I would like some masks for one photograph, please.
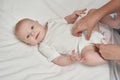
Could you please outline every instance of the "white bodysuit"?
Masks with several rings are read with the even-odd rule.
[[[101,33],[94,31],[91,36],[90,40],[88,42],[85,38],[85,33],[83,33],[81,37],[76,37],[72,35],[71,31],[73,24],[69,24],[64,20],[66,19],[61,18],[63,19],[57,19],[49,20],[48,22],[48,26],[47,24],[48,29],[45,37],[43,41],[41,41],[43,42],[39,44],[39,51],[45,56],[46,56],[49,61],[51,61],[56,58],[62,54],[71,54],[72,50],[74,50],[80,54],[83,48],[89,45],[91,45],[91,43],[102,43],[104,42],[104,38],[103,34],[100,34],[105,32],[104,31],[104,29]],[[102,26],[101,23],[100,25]]]

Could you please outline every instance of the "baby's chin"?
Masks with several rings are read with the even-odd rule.
[[[35,46],[39,43],[28,43],[26,44],[33,46]]]
[[[35,46],[39,43],[35,43],[34,44],[30,44],[31,46]]]

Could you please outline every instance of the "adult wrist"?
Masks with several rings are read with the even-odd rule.
[[[103,18],[104,14],[102,13],[97,9],[98,10],[94,11],[92,15],[94,15],[94,20],[97,22],[101,20]]]

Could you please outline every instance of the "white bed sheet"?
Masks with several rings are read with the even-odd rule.
[[[17,21],[25,17],[35,19],[33,20],[37,20],[41,23],[44,24],[48,19],[56,17],[62,17],[69,14],[75,10],[78,9],[88,8],[87,9],[93,8],[97,8],[103,5],[107,2],[110,0],[107,0],[60,0],[0,0],[0,80],[110,80],[109,77],[109,69],[108,64],[101,65],[96,67],[93,67],[85,66],[81,64],[74,64],[69,66],[63,67],[58,66],[50,62],[48,62],[46,58],[38,52],[37,47],[38,46],[28,46],[22,43],[15,38],[13,30],[14,30],[14,26]]]

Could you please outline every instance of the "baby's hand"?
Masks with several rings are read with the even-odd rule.
[[[65,21],[66,20],[68,24],[73,24],[80,15],[81,17],[81,14],[85,14],[86,12],[85,13],[86,9],[82,9],[84,10],[77,10],[75,11],[71,14],[65,17]]]
[[[74,17],[77,16],[81,16],[81,14],[85,14],[87,9],[83,9],[81,10],[77,10],[72,13],[73,18]]]
[[[73,50],[71,55],[70,56],[70,57],[73,62],[77,62],[80,61],[80,58],[75,51],[76,50]]]

